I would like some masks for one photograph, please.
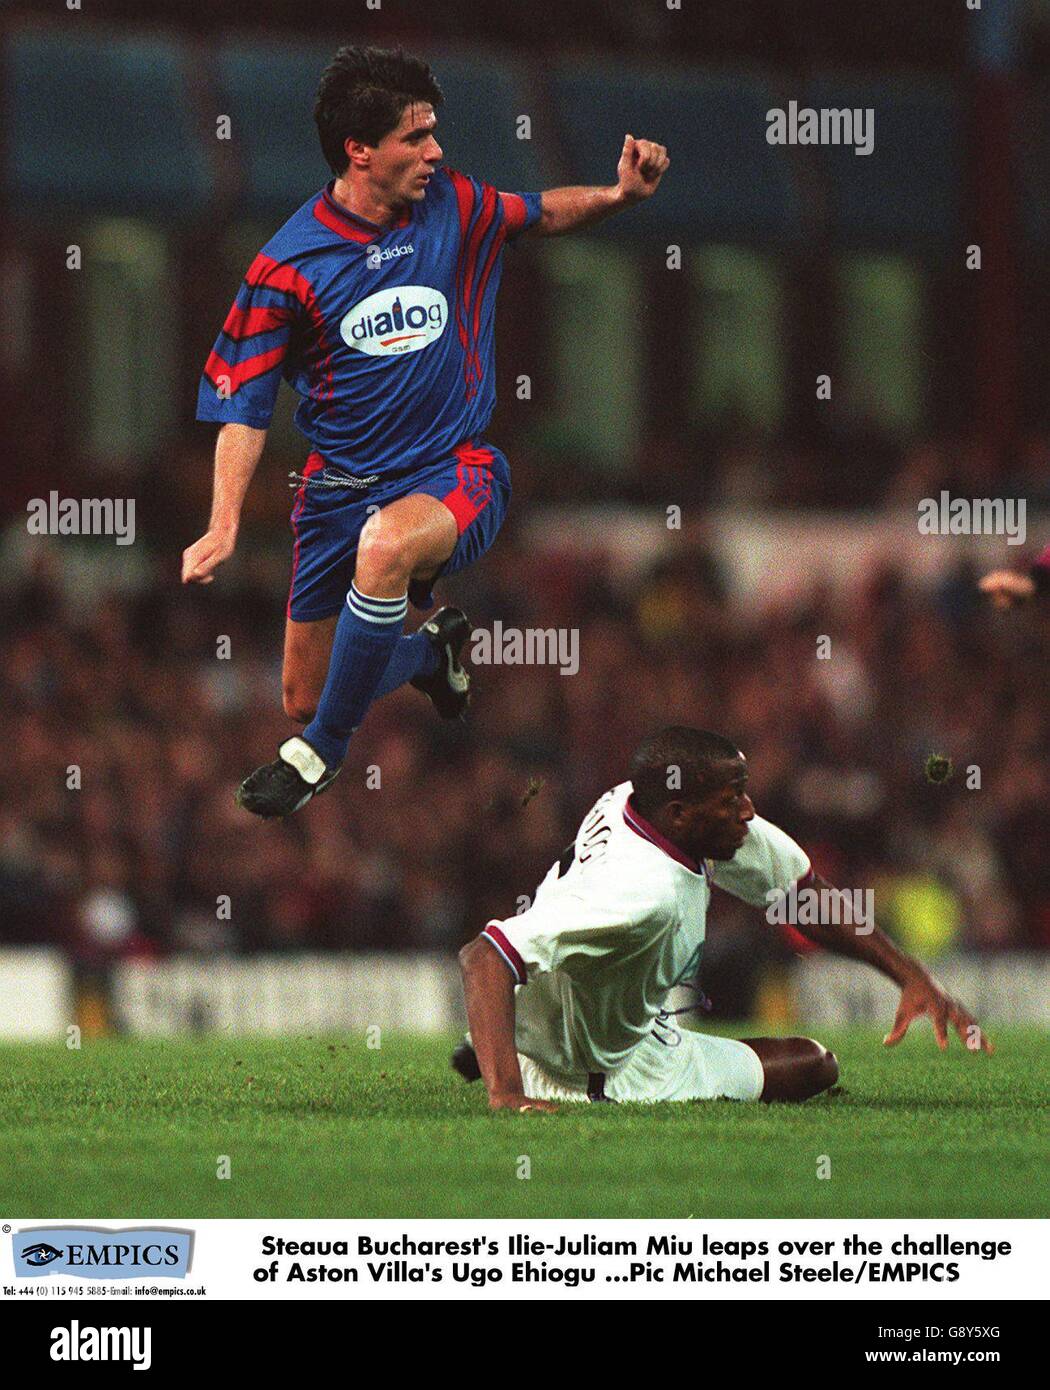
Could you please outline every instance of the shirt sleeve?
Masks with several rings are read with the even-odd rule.
[[[512,240],[538,220],[541,213],[541,193],[501,192],[487,182],[464,174],[448,166],[443,166],[454,194],[459,221],[461,242],[477,254],[481,243],[494,231],[499,244]]]
[[[541,202],[542,194],[537,192],[523,193],[512,193],[500,192],[499,196],[503,210],[507,239],[512,240],[537,222],[541,214]]]
[[[203,421],[243,424],[259,428],[269,427],[294,329],[312,302],[312,287],[296,269],[260,253],[250,266],[204,368],[199,387],[196,419]]]
[[[676,920],[666,895],[611,882],[574,890],[557,882],[559,865],[555,864],[538,890],[533,906],[514,917],[490,922],[482,934],[503,958],[519,985],[538,975],[561,969],[571,976],[576,964],[605,957],[611,965],[616,958],[627,959],[672,928]]]
[[[749,824],[747,839],[730,861],[709,861],[710,880],[719,887],[753,906],[765,908],[769,902],[768,893],[775,889],[786,891],[811,872],[810,860],[798,844],[780,828],[756,815]]]

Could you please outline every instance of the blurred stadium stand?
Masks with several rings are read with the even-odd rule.
[[[238,206],[258,216],[285,216],[299,206],[308,192],[331,176],[321,154],[310,114],[320,72],[333,52],[334,44],[290,45],[274,41],[224,44],[213,57],[218,110],[229,114],[244,143],[243,186]],[[542,176],[532,142],[506,140],[503,136],[509,114],[526,109],[520,76],[505,56],[476,52],[471,58],[432,51],[427,56],[439,75],[446,102],[441,115],[441,136],[448,162],[473,169],[497,171],[506,185],[525,189],[542,186]]]
[[[632,219],[613,219],[600,229],[605,235],[638,237],[687,232],[692,239],[791,240],[801,234],[800,195],[788,150],[765,142],[766,111],[779,103],[769,80],[744,71],[712,72],[699,69],[659,69],[624,63],[560,64],[550,79],[571,183],[608,183],[610,151],[617,152],[625,134],[657,130],[670,151],[681,151],[683,157],[674,161],[675,177],[666,184],[667,196],[652,200]]]
[[[872,109],[875,113],[875,138],[872,153],[858,158],[848,146],[818,148],[817,157],[826,167],[825,175],[829,196],[829,235],[833,241],[906,251],[957,251],[963,196],[964,163],[958,86],[944,79],[896,75],[889,78],[816,77],[805,86],[805,103],[814,109]]]
[[[331,55],[331,47],[319,44],[296,46],[271,42],[225,44],[212,56],[217,110],[228,115],[238,136],[239,204],[246,211],[283,220],[304,201],[303,189],[322,186],[331,175],[321,152],[310,114],[320,72]]]
[[[582,36],[583,7],[560,4],[547,25],[479,15],[469,45],[455,45],[465,8],[427,16],[425,50],[447,90],[440,128],[448,161],[513,189],[610,178],[625,128],[647,129],[670,145],[675,169],[656,200],[570,244],[523,247],[514,257],[527,273],[528,326],[523,335],[537,387],[526,427],[533,439],[579,455],[582,435],[591,439],[585,484],[619,496],[648,465],[649,439],[637,420],[643,380],[661,380],[661,425],[707,461],[711,449],[761,436],[809,457],[809,472],[826,478],[824,504],[846,506],[879,500],[899,464],[901,445],[926,433],[977,441],[997,473],[1026,487],[1025,461],[1050,424],[1050,273],[1045,270],[1046,76],[1016,74],[1008,87],[976,66],[973,21],[942,4],[898,8],[893,26],[866,34],[867,65],[856,66],[866,0],[850,11],[815,0],[785,23],[775,4],[712,7],[699,41],[689,18],[604,5],[605,27]],[[32,466],[114,463],[135,469],[173,426],[191,438],[192,380],[254,248],[327,176],[309,114],[318,71],[345,34],[322,5],[305,33],[291,36],[292,8],[261,5],[253,26],[215,35],[213,7],[187,2],[164,6],[165,28],[113,28],[127,10],[112,4],[101,27],[83,15],[44,22],[28,4],[0,12],[5,130],[2,194],[7,215],[0,265],[11,314],[4,332],[0,403]],[[875,153],[766,143],[765,111],[791,101],[876,107]],[[588,339],[583,378],[628,372],[620,342],[638,355],[621,400],[567,424],[581,337]],[[132,393],[115,405],[113,357],[125,350],[138,371],[169,377],[175,387],[156,421],[115,419],[146,408]],[[84,299],[119,300],[137,275],[143,301],[130,323],[93,321]],[[83,246],[104,232],[124,243],[108,260],[92,246],[80,278],[51,273],[70,242]],[[822,370],[836,376],[834,402],[821,408],[811,385]],[[983,281],[964,265],[970,243],[987,245]],[[1038,54],[1043,12],[1032,8],[1025,54]],[[683,248],[683,270],[672,277],[663,266],[669,245]],[[578,323],[596,297],[599,332],[582,335]],[[413,39],[383,18],[374,37]],[[794,500],[792,464],[781,471],[783,499]],[[231,140],[215,138],[218,116],[231,117]],[[76,428],[85,411],[115,423]],[[287,428],[275,440],[290,458],[296,446]],[[532,120],[531,139],[517,138],[520,115]],[[582,314],[563,311],[568,285]],[[1028,352],[1010,345],[1023,328]]]
[[[15,33],[5,45],[6,92],[9,121],[7,148],[7,198],[21,212],[49,221],[65,211],[150,214],[170,223],[207,214],[213,194],[207,149],[193,123],[187,95],[186,51],[173,37],[145,36],[127,37],[104,32],[53,29]]]

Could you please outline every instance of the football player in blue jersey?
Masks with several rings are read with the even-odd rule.
[[[335,176],[282,226],[250,265],[199,382],[197,418],[218,423],[211,519],[206,534],[183,552],[183,582],[206,584],[234,550],[244,497],[263,450],[280,381],[286,378],[300,397],[295,419],[311,446],[292,506],[293,556],[283,666],[284,712],[306,727],[280,745],[276,759],[248,776],[236,793],[240,806],[263,817],[288,816],[332,783],[371,702],[408,681],[427,695],[443,718],[460,717],[469,699],[469,677],[458,659],[470,626],[461,610],[444,607],[411,635],[401,635],[409,603],[429,610],[433,580],[464,568],[485,553],[502,524],[511,491],[505,455],[483,437],[494,406],[494,316],[504,246],[527,231],[553,236],[586,226],[652,196],[670,162],[663,145],[626,135],[613,184],[510,194],[444,166],[435,128],[442,93],[428,64],[401,51],[345,46],[322,74],[314,112],[324,155]]]

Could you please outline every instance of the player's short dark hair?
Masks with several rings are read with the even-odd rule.
[[[321,75],[313,113],[325,159],[337,177],[345,172],[348,162],[344,146],[348,138],[373,146],[397,126],[405,107],[413,102],[425,102],[436,108],[442,102],[442,92],[428,64],[404,51],[400,46],[394,49],[346,45],[338,50]]]
[[[646,737],[632,755],[629,774],[633,789],[632,803],[642,815],[648,815],[673,800],[697,800],[716,790],[723,780],[716,772],[718,765],[742,758],[740,751],[732,741],[716,733],[683,726],[668,726]]]

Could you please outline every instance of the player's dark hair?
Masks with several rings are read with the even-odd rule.
[[[428,64],[402,50],[347,45],[338,50],[323,72],[315,101],[314,114],[325,159],[337,177],[345,173],[348,163],[344,145],[348,138],[373,146],[397,126],[405,107],[413,102],[425,102],[436,108],[442,101],[442,92]]]
[[[669,726],[646,737],[631,756],[629,774],[633,789],[632,803],[640,814],[647,816],[672,800],[696,800],[717,789],[721,782],[719,766],[742,756],[733,742],[721,735],[684,726]]]

